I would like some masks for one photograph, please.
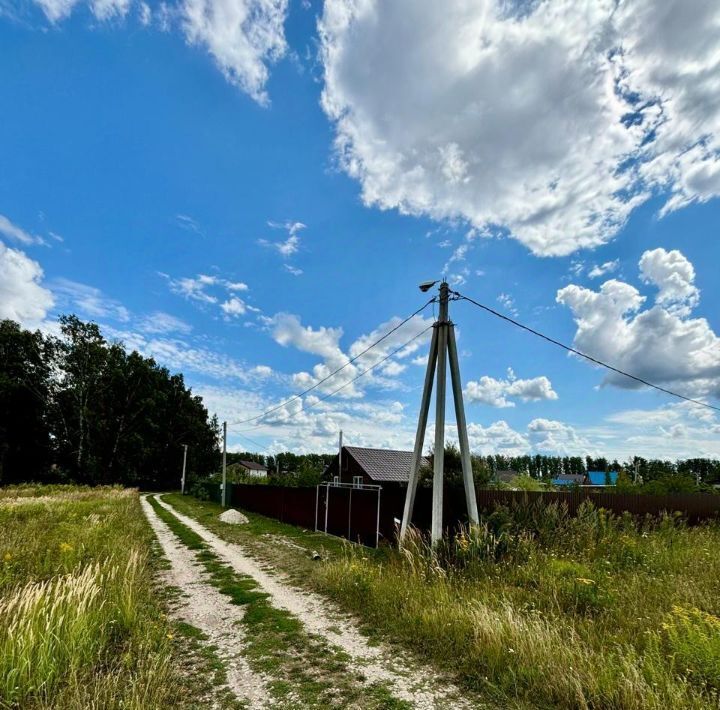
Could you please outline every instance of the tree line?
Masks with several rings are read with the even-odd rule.
[[[70,315],[60,317],[58,336],[29,331],[10,320],[0,321],[0,485],[28,481],[69,481],[89,483],[118,483],[156,489],[177,488],[182,464],[182,444],[188,444],[188,481],[216,476],[220,470],[219,429],[217,418],[209,415],[200,397],[192,394],[180,374],[171,374],[167,369],[116,342],[106,341],[97,325]],[[720,483],[720,461],[698,458],[677,462],[636,457],[624,462],[603,458],[536,455],[520,456],[472,455],[473,472],[479,486],[491,482],[499,471],[511,470],[534,479],[549,479],[563,473],[583,474],[589,471],[623,471],[623,480],[642,481],[646,486],[655,481],[693,481],[708,485]],[[286,452],[268,456],[251,452],[228,453],[229,480],[241,479],[239,460],[257,461],[270,469],[270,481],[285,485],[314,485],[324,479],[326,469],[336,454],[297,454]],[[445,456],[446,481],[461,484],[461,463],[457,447],[447,446]]]
[[[621,492],[664,494],[714,490],[712,486],[720,482],[720,461],[715,459],[697,458],[674,461],[644,458],[635,456],[623,462],[604,458],[582,457],[563,457],[543,455],[529,456],[471,455],[474,481],[479,486],[496,485],[498,473],[511,471],[516,474],[512,484],[530,490],[545,490],[554,477],[564,474],[583,475],[590,471],[619,473],[614,490]],[[463,485],[461,456],[458,447],[450,445],[445,448],[445,482],[448,487],[461,489]],[[421,471],[420,485],[430,486],[432,482],[432,465]],[[432,464],[432,451],[428,458]]]
[[[135,351],[128,352],[121,343],[107,342],[96,324],[82,321],[74,315],[61,316],[58,336],[25,330],[12,320],[0,320],[0,485],[25,481],[54,482],[69,481],[94,484],[115,483],[158,489],[178,487],[182,463],[182,444],[188,444],[188,472],[206,476],[219,466],[218,423],[207,411],[200,397],[192,394],[180,374],[173,374]]]
[[[623,471],[631,478],[647,482],[674,476],[699,478],[701,482],[708,484],[720,483],[720,459],[694,458],[673,461],[658,459],[651,459],[635,456],[621,462],[615,459],[573,456],[527,455],[519,456],[487,455],[489,456],[473,456],[475,468],[483,470],[492,478],[497,471],[511,470],[535,478],[552,478],[562,474],[574,474],[585,475],[588,471],[615,472]]]
[[[643,492],[679,492],[696,488],[698,484],[709,486],[720,482],[720,461],[715,459],[697,458],[675,461],[634,457],[622,462],[602,457],[566,457],[544,455],[506,456],[471,454],[471,460],[475,482],[479,486],[492,484],[500,471],[512,471],[521,476],[540,481],[547,481],[562,474],[585,474],[589,471],[614,472],[622,473],[619,487],[643,484]],[[315,485],[329,478],[325,471],[337,454],[296,454],[288,452],[269,455],[252,452],[228,453],[228,481],[239,483],[272,483],[292,486]],[[444,462],[446,486],[462,488],[462,466],[460,452],[456,445],[447,445],[445,449]],[[238,461],[254,461],[268,467],[269,478],[265,480],[243,475],[238,465]],[[432,485],[431,466],[421,472],[420,485]],[[426,455],[432,466],[433,454],[432,450]]]

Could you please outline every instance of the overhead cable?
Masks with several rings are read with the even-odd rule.
[[[720,407],[695,399],[688,397],[648,381],[642,378],[622,370],[583,352],[576,349],[538,331],[473,299],[453,290],[453,292],[458,298],[469,302],[491,314],[514,325],[563,349],[602,367],[654,389],[688,402],[716,411],[720,411]]]
[[[434,296],[413,313],[404,319],[362,351],[348,360],[347,362],[303,391],[255,416],[229,423],[228,426],[234,426],[262,419],[267,415],[284,407],[288,404],[303,397],[317,388],[321,385],[326,382],[374,348],[407,323],[413,318],[421,313],[425,308],[436,300]]]

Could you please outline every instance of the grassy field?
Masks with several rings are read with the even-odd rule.
[[[556,507],[499,511],[473,531],[464,531],[433,553],[419,536],[410,539],[402,552],[386,548],[375,552],[250,514],[250,526],[230,526],[217,522],[218,505],[168,495],[167,500],[215,530],[218,535],[243,544],[291,574],[296,582],[323,592],[362,620],[369,632],[395,640],[442,668],[454,671],[460,682],[500,707],[631,708],[703,708],[720,706],[720,527],[716,523],[691,528],[674,518],[641,522],[610,516],[587,505],[572,519]],[[281,534],[305,551],[322,548],[324,560],[318,564],[300,550],[275,542]]]
[[[439,664],[455,666],[464,683],[500,703],[523,702],[540,707],[645,708],[684,708],[717,707],[720,684],[720,529],[717,524],[689,528],[673,518],[637,524],[628,518],[614,518],[587,505],[573,519],[557,508],[499,512],[473,531],[464,531],[433,553],[419,536],[412,537],[401,552],[388,552],[381,564],[356,549],[316,570],[315,584],[377,628],[409,644]]]
[[[140,508],[137,491],[118,488],[45,487],[25,486],[0,489],[0,708],[157,708],[179,703],[187,692],[186,679],[174,676],[175,630],[165,618],[165,606],[153,584],[153,537]]]
[[[370,550],[251,514],[249,525],[233,526],[218,522],[219,506],[169,494],[165,499],[226,539],[237,543],[291,576],[295,583],[320,591],[359,618],[369,633],[400,644],[457,677],[458,682],[498,707],[627,708],[720,708],[720,526],[716,522],[690,528],[675,518],[638,522],[584,506],[574,519],[555,507],[500,510],[476,529],[463,531],[434,551],[416,535],[402,549]],[[223,665],[192,627],[167,620],[167,599],[152,580],[162,563],[135,492],[118,488],[47,487],[0,488],[0,708],[121,708],[202,707],[208,698],[222,698]],[[246,608],[249,661],[278,682],[302,687],[309,705],[323,696],[345,674],[344,660],[314,645],[284,614],[274,610],[246,579],[230,573],[188,530],[162,513],[185,544],[196,550],[212,584]],[[300,678],[310,666],[322,669],[323,683]],[[378,687],[373,707],[393,706]],[[357,703],[357,688],[348,686],[340,695]],[[289,657],[276,669],[278,649]],[[317,549],[322,561],[311,559]]]

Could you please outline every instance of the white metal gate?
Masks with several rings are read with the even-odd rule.
[[[316,488],[315,531],[347,538],[351,541],[358,541],[357,537],[363,539],[363,544],[368,544],[367,538],[374,539],[374,546],[378,547],[380,534],[380,518],[381,486],[374,484],[351,484],[334,481],[320,484]],[[355,493],[355,504],[353,504],[353,493]]]

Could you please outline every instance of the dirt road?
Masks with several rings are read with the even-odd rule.
[[[183,595],[173,604],[172,613],[178,618],[205,633],[209,644],[216,647],[218,655],[226,667],[228,688],[239,701],[243,701],[253,708],[265,707],[270,704],[264,678],[252,671],[242,654],[243,640],[242,630],[238,624],[243,614],[242,607],[231,604],[227,597],[205,581],[201,570],[192,551],[180,543],[164,522],[159,519],[144,497],[142,503],[143,509],[159,542],[165,557],[171,566],[163,572],[163,582],[180,590]]]
[[[353,669],[361,671],[366,684],[384,683],[396,698],[419,710],[478,707],[463,699],[463,692],[427,667],[422,667],[395,651],[380,645],[371,645],[352,620],[338,611],[324,597],[295,588],[278,573],[249,556],[239,545],[226,542],[192,518],[182,514],[160,498],[158,502],[186,526],[196,533],[219,558],[239,574],[251,577],[268,596],[273,607],[288,611],[301,622],[309,633],[322,637],[332,646],[338,648],[350,657]],[[156,531],[161,529],[163,549],[167,546],[173,558],[187,567],[188,559],[182,559],[188,550],[181,554],[166,538],[171,534],[146,502],[145,509]],[[245,676],[253,688],[253,707],[262,707],[268,700],[260,691],[262,681],[251,674]],[[200,589],[197,580],[187,576],[191,588]],[[218,628],[213,631],[216,638],[222,637],[222,629]],[[215,604],[218,593],[214,590],[211,606]],[[203,621],[211,629],[209,619]],[[185,589],[185,583],[177,585]],[[237,678],[242,682],[242,673]]]

